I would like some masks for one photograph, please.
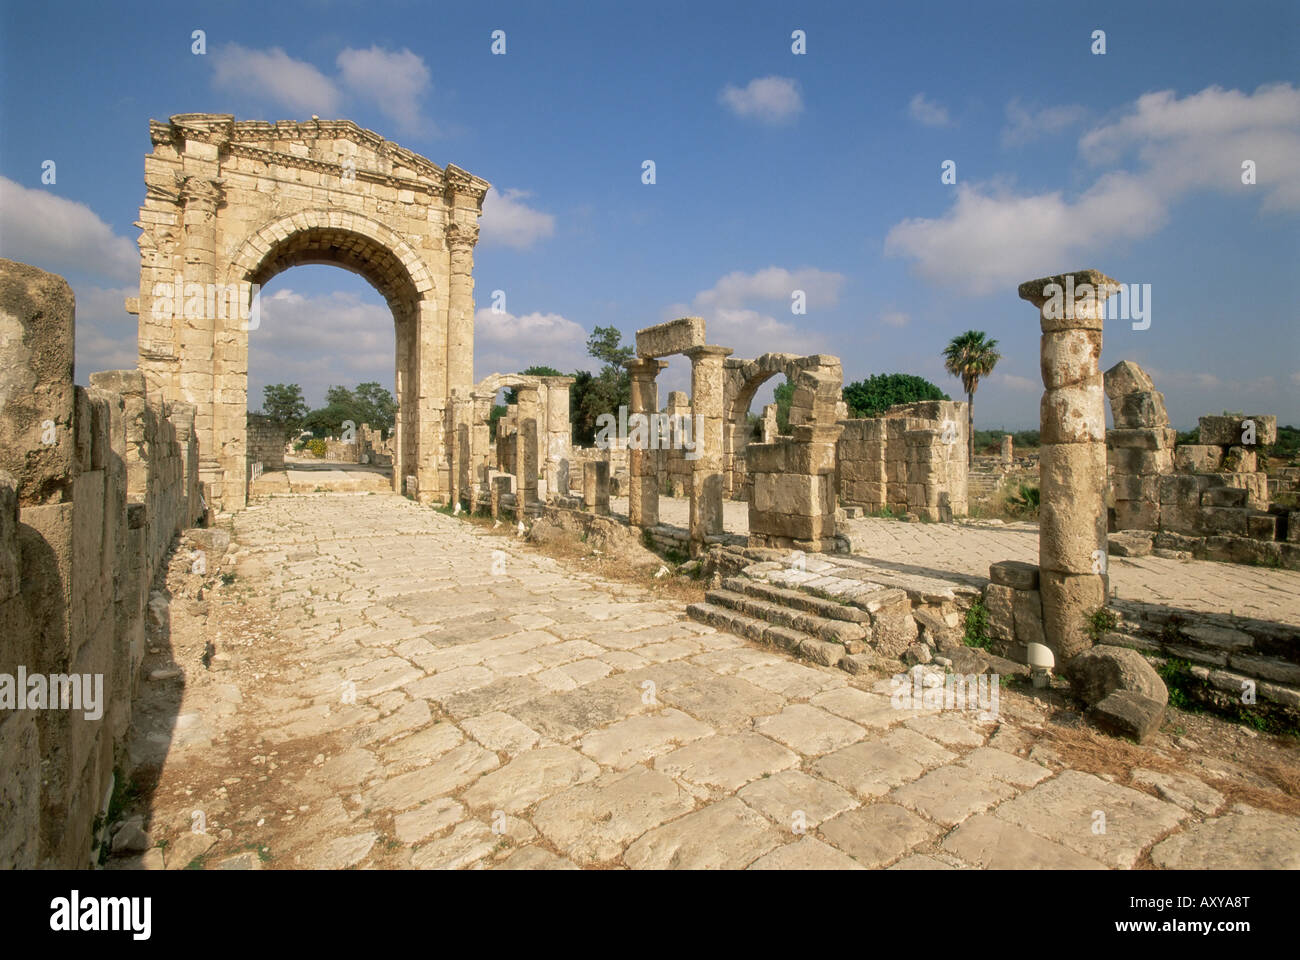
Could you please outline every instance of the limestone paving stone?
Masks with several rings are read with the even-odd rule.
[[[772,740],[753,732],[746,732],[729,736],[711,736],[682,747],[656,760],[655,769],[675,778],[680,778],[699,786],[732,793],[758,777],[796,766],[799,761],[798,755]]]
[[[1106,865],[1123,869],[1132,868],[1144,848],[1166,832],[1179,825],[1187,815],[1186,811],[1137,791],[1107,782],[1087,773],[1067,769],[1056,777],[997,807],[994,815]]]
[[[772,775],[755,780],[736,793],[746,804],[767,816],[779,827],[793,829],[797,818],[810,830],[822,822],[857,806],[860,801],[840,787],[797,770],[784,770]]]
[[[1150,853],[1153,863],[1161,869],[1286,870],[1300,869],[1300,820],[1238,803],[1224,816],[1195,824],[1155,845]]]
[[[890,790],[922,775],[923,767],[913,759],[879,742],[859,742],[822,757],[813,764],[812,772],[818,776],[836,783],[859,798],[881,797]]]
[[[760,857],[746,868],[750,870],[864,870],[864,866],[843,853],[813,837],[806,836],[796,841],[783,845]]]
[[[712,726],[720,733],[733,733],[751,726],[754,718],[778,712],[785,704],[784,698],[732,674],[708,678],[660,692],[661,699]]]
[[[368,792],[370,806],[379,809],[389,809],[400,811],[453,791],[476,779],[479,775],[498,767],[500,762],[496,754],[485,750],[477,745],[465,743],[449,751],[439,759],[413,772],[392,777]]]
[[[789,704],[781,713],[757,719],[754,724],[755,730],[780,742],[806,756],[819,756],[864,738],[867,732],[863,727],[807,704]]]
[[[1044,839],[996,817],[980,814],[969,818],[943,840],[941,847],[966,861],[984,869],[1104,869],[1103,865],[1049,840]]]
[[[482,777],[461,795],[464,802],[472,808],[483,807],[516,815],[540,800],[576,783],[584,782],[597,776],[600,770],[594,763],[570,748],[558,745],[540,748],[523,753],[497,770]]]
[[[460,724],[464,731],[488,749],[497,752],[504,752],[512,755],[520,753],[534,746],[541,737],[538,733],[503,711],[495,711],[464,719]]]
[[[570,858],[581,865],[617,860],[629,843],[648,831],[693,810],[696,803],[691,794],[662,773],[638,765],[624,771],[611,771],[594,780],[571,788],[542,801],[531,818],[538,830]]]
[[[821,825],[818,830],[822,839],[849,855],[865,867],[873,869],[886,866],[942,832],[941,828],[924,820],[902,807],[891,803],[879,802],[848,811]]]
[[[890,799],[946,826],[958,824],[975,813],[981,813],[1000,802],[1014,796],[1017,791],[1008,784],[988,777],[981,771],[959,765],[950,765],[937,768],[915,781],[892,791]]]
[[[588,735],[579,742],[579,749],[598,763],[618,769],[623,769],[669,751],[675,747],[714,734],[713,729],[678,710],[669,708],[653,713],[630,718]]]
[[[624,862],[633,869],[739,869],[747,866],[782,842],[782,836],[767,820],[734,796],[712,804],[650,831],[632,844],[624,854]]]

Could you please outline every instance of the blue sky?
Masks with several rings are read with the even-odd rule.
[[[264,120],[347,117],[442,164],[453,162],[492,182],[476,263],[476,376],[538,364],[591,367],[582,343],[594,325],[615,325],[625,332],[686,313],[706,316],[710,338],[747,357],[770,350],[839,354],[848,380],[883,372],[920,373],[957,395],[938,358],[949,337],[973,327],[999,339],[1005,358],[976,396],[977,426],[1035,427],[1040,393],[1037,314],[1015,294],[1020,280],[1092,266],[1124,282],[1151,284],[1150,329],[1108,323],[1102,364],[1133,358],[1152,372],[1178,426],[1232,408],[1300,423],[1300,299],[1294,281],[1300,245],[1300,7],[1293,3],[914,3],[415,3],[19,4],[4,0],[0,31],[0,254],[65,274],[78,296],[78,380],[96,369],[134,364],[134,322],[120,304],[139,282],[135,237],[149,119],[202,110]],[[275,278],[250,353],[250,398],[268,381],[298,380],[315,403],[329,384],[392,379],[392,324],[380,297],[356,276],[327,267],[297,267]],[[685,388],[688,368],[678,359],[664,376],[666,388]],[[506,315],[488,312],[494,289],[506,292]],[[791,314],[794,289],[807,292],[807,315]],[[1255,161],[1257,183],[1241,183],[1241,161]],[[490,53],[495,29],[506,31],[506,55]],[[191,53],[194,29],[206,31],[206,55]],[[806,31],[806,54],[793,54],[791,31]],[[944,160],[956,163],[956,185],[940,183]],[[41,183],[43,161],[56,161],[56,183]],[[1106,31],[1106,54],[1090,52],[1096,29]],[[656,183],[642,184],[643,161],[655,161]]]

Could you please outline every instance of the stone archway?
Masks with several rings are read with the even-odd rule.
[[[753,359],[728,358],[724,363],[725,374],[723,460],[724,493],[735,499],[745,491],[747,481],[745,451],[750,439],[746,418],[755,395],[761,385],[781,373],[797,385],[803,373],[814,372],[842,381],[842,368],[839,358],[829,355],[798,355],[782,353],[767,353]],[[818,412],[792,407],[790,415],[791,427],[810,421],[818,416]],[[830,426],[837,420],[833,410],[829,417],[822,415],[823,426]]]
[[[300,264],[333,264],[364,276],[385,298],[393,314],[396,333],[395,386],[399,405],[393,484],[425,501],[448,498],[457,478],[453,396],[468,395],[473,386],[473,253],[486,182],[454,166],[443,168],[349,121],[239,122],[225,114],[185,114],[150,124],[154,150],[145,160],[146,197],[137,226],[142,229],[140,297],[128,300],[127,309],[139,315],[140,366],[152,391],[196,405],[195,429],[200,449],[200,473],[211,507],[232,512],[245,504],[248,333],[258,314],[248,309],[249,296],[276,274]],[[191,311],[191,292],[204,294]]]

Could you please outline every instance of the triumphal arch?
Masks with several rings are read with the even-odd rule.
[[[451,164],[444,168],[347,120],[292,122],[239,121],[226,114],[183,114],[149,125],[154,150],[145,159],[146,197],[140,211],[140,297],[127,300],[127,310],[139,315],[139,363],[151,392],[195,404],[201,478],[211,507],[231,511],[243,508],[247,493],[246,419],[249,334],[263,321],[255,294],[274,275],[299,264],[333,264],[362,275],[386,298],[395,322],[397,416],[393,486],[425,501],[447,498],[454,474],[453,398],[467,398],[473,388],[473,257],[483,199],[490,184]]]

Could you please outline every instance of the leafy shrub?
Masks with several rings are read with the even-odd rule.
[[[316,457],[322,459],[325,457],[327,450],[327,441],[322,438],[315,438],[307,443],[307,449]]]

